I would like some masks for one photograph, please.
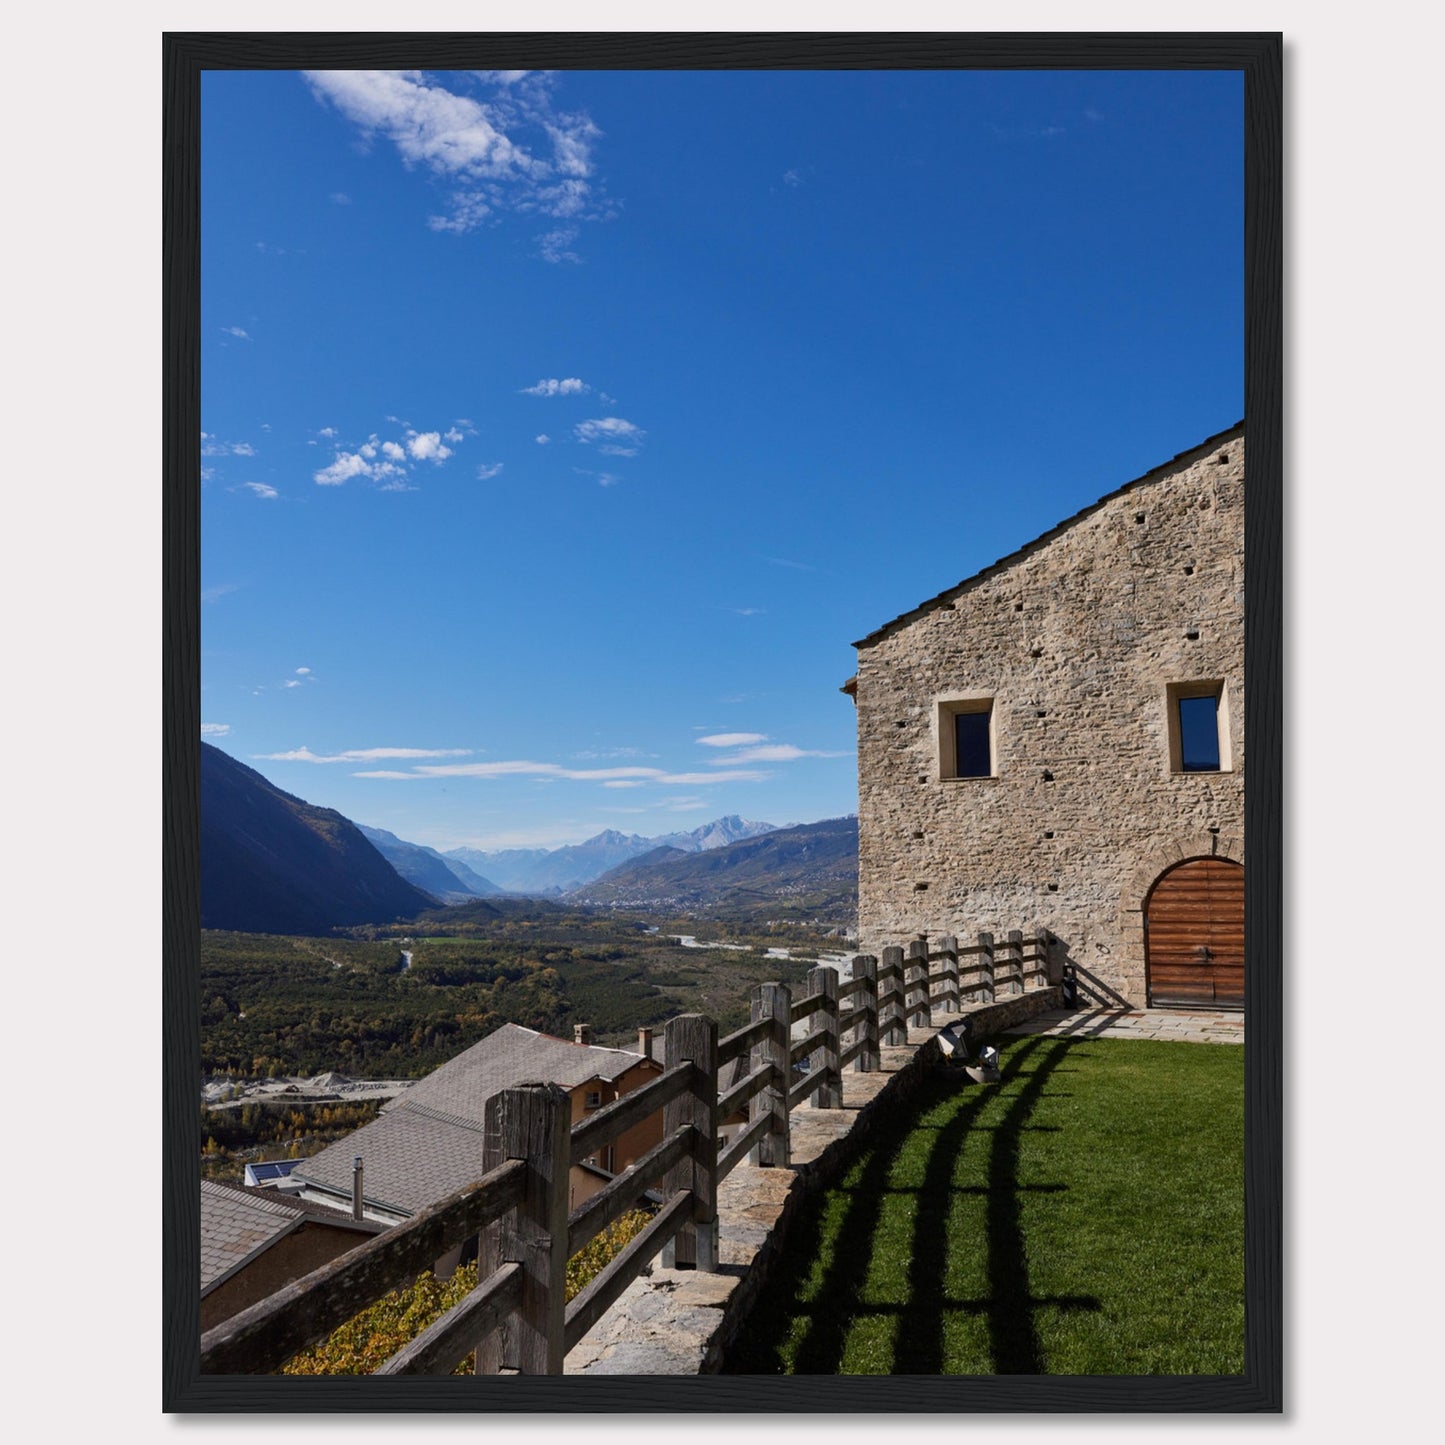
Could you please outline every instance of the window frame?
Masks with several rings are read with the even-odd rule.
[[[996,694],[990,692],[968,691],[941,696],[935,700],[935,737],[938,777],[941,782],[978,782],[999,776]],[[988,771],[984,773],[960,775],[958,771],[956,717],[966,715],[986,714],[988,718]]]
[[[1229,691],[1226,679],[1216,678],[1167,683],[1165,688],[1168,748],[1167,764],[1170,775],[1207,777],[1234,772],[1229,717]],[[1216,722],[1219,764],[1217,768],[1185,768],[1183,764],[1183,732],[1180,708],[1181,701],[1204,697],[1214,698],[1216,706]]]

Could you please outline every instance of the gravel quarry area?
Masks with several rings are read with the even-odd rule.
[[[310,1078],[288,1077],[260,1080],[218,1078],[207,1081],[202,1088],[202,1104],[211,1108],[237,1107],[253,1103],[301,1103],[360,1102],[391,1099],[403,1093],[415,1081],[409,1080],[356,1080],[335,1072],[327,1072]]]

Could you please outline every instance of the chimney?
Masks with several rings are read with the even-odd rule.
[[[355,1156],[353,1163],[352,1202],[352,1218],[359,1221],[363,1219],[363,1164],[361,1156]]]
[[[653,1029],[649,1027],[641,1027],[638,1032],[638,1053],[650,1060],[653,1056]]]
[[[584,1023],[574,1024],[574,1043],[581,1046],[590,1046],[592,1041],[590,1025]]]

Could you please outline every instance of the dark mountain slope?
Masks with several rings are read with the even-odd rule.
[[[355,825],[334,810],[315,807],[280,790],[259,774],[211,745],[201,743],[201,923],[204,928],[264,933],[323,934],[337,926],[391,921],[434,906],[434,900],[402,879]]]

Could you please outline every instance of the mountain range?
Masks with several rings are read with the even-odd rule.
[[[470,902],[473,898],[492,896],[505,891],[496,884],[475,872],[460,859],[446,858],[433,848],[409,842],[386,830],[358,825],[362,833],[392,865],[403,878],[447,904]]]
[[[537,895],[557,895],[576,889],[610,870],[659,848],[671,848],[686,854],[707,851],[776,831],[775,825],[727,815],[692,830],[651,837],[606,830],[579,844],[552,849],[512,849],[490,852],[460,847],[439,855],[449,863],[456,861],[480,872],[505,891]]]
[[[851,918],[856,913],[858,820],[852,816],[781,829],[715,849],[687,852],[668,846],[657,847],[563,895],[563,902],[581,905],[623,907],[662,911],[728,914],[753,912],[760,906],[776,916],[795,911]]]

